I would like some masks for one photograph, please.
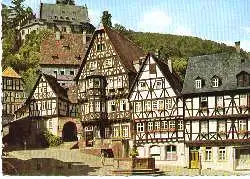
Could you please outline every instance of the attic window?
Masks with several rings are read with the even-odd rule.
[[[100,43],[102,44],[97,44],[97,51],[102,51],[106,49],[106,47],[104,43]]]
[[[220,85],[220,81],[219,77],[215,76],[213,77],[211,83],[212,81],[212,87],[219,87]]]
[[[54,59],[58,59],[59,58],[58,55],[52,55],[53,60]]]
[[[196,89],[201,89],[205,84],[205,80],[201,79],[203,78],[197,77],[195,80],[195,85]]]
[[[63,48],[69,50],[70,50],[70,46],[68,45],[63,45]]]
[[[156,74],[156,64],[150,64],[149,66],[149,70],[150,74]]]
[[[240,72],[237,76],[237,85],[240,87],[245,87],[250,85],[250,76],[247,72],[244,71]]]

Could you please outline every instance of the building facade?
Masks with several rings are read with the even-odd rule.
[[[26,120],[30,124],[25,128],[30,128],[24,136],[29,145],[34,145],[38,146],[42,144],[41,134],[45,131],[49,131],[56,136],[62,137],[63,141],[77,141],[82,131],[80,122],[78,119],[77,105],[72,99],[72,95],[68,95],[73,92],[68,90],[67,90],[59,85],[56,78],[50,75],[44,74],[40,74],[40,75],[30,95],[23,106],[18,110],[16,112],[16,120]]]
[[[167,65],[164,59],[159,59],[151,53],[149,53],[144,61],[143,61],[141,66],[130,92],[129,99],[132,109],[132,115],[133,123],[135,130],[134,135],[135,144],[137,148],[139,157],[151,157],[155,158],[157,164],[179,165],[181,166],[185,165],[185,156],[184,135],[183,112],[183,103],[181,97],[181,82],[175,73],[172,68],[171,61],[169,60]]]
[[[2,95],[3,93],[2,100],[2,104],[3,108],[2,113],[2,123],[3,125],[7,124],[13,120],[14,118],[14,113],[21,105],[25,100],[26,96],[24,90],[24,83],[20,75],[14,70],[10,67],[6,67],[2,74]]]
[[[40,71],[46,74],[54,76],[57,80],[59,84],[63,87],[67,88],[75,84],[74,79],[79,69],[85,54],[88,45],[90,40],[90,36],[87,36],[85,32],[81,34],[74,34],[62,33],[58,31],[58,32],[49,35],[42,41],[41,46],[41,55],[39,64],[40,66]]]
[[[225,170],[241,170],[250,169],[250,140],[249,136],[250,122],[250,85],[249,81],[250,67],[250,60],[239,53],[226,53],[222,54],[217,54],[194,57],[190,58],[189,60],[182,92],[184,100],[185,142],[189,150],[185,155],[189,160],[188,164],[190,168],[198,168],[201,162],[202,168],[209,168]]]
[[[134,66],[135,62],[144,56],[142,50],[136,46],[130,41],[117,32],[107,27],[104,27],[95,31],[76,79],[78,87],[78,99],[81,116],[83,127],[84,141],[83,146],[93,148],[113,148],[115,156],[128,156],[129,150],[129,141],[131,137],[131,113],[127,97],[133,80],[135,77],[137,72]]]
[[[36,31],[43,28],[53,30],[54,32],[59,31],[63,33],[79,33],[81,34],[84,30],[88,34],[94,33],[93,32],[95,28],[90,22],[88,15],[88,10],[86,5],[84,6],[76,6],[75,3],[71,3],[64,1],[57,1],[56,4],[51,4],[41,3],[40,6],[40,11],[39,18],[34,18],[30,20],[26,23],[21,26],[20,29],[20,36],[22,41],[24,40],[26,35],[31,33],[32,31]]]

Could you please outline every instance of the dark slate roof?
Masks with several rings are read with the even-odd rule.
[[[185,94],[190,94],[207,92],[211,92],[231,90],[250,88],[250,87],[237,87],[237,80],[236,75],[243,71],[250,73],[250,59],[242,56],[238,53],[219,53],[221,54],[216,54],[200,56],[192,57],[189,58],[188,65],[184,82],[182,93]],[[218,76],[221,81],[221,85],[219,87],[215,88],[211,86],[211,80],[213,76]],[[205,85],[200,89],[195,89],[195,80],[198,76],[205,81]],[[246,62],[242,62],[242,60],[245,61]]]
[[[41,3],[40,8],[40,19],[44,19],[49,20],[53,19],[54,20],[72,21],[76,22],[83,23],[89,22],[87,6],[78,6],[66,4],[49,4]],[[57,16],[57,18],[54,17]],[[65,18],[68,17],[68,19]]]
[[[81,63],[85,53],[85,50],[86,44],[83,44],[83,35],[81,34],[75,34],[61,33],[61,37],[60,40],[56,40],[56,34],[52,34],[48,36],[43,40],[41,44],[41,48],[40,65],[75,65],[80,66]]]
[[[84,66],[86,62],[87,57],[93,44],[94,40],[98,33],[105,32],[106,32],[113,47],[119,57],[121,61],[121,63],[128,72],[137,73],[133,65],[133,61],[136,61],[140,59],[140,57],[143,57],[147,54],[145,53],[144,53],[142,49],[137,46],[130,40],[126,38],[120,33],[108,27],[103,27],[103,29],[96,30],[93,35],[89,46],[84,58],[82,64],[76,77],[76,79],[78,79]]]
[[[129,93],[128,98],[130,98],[130,96],[132,93],[137,81],[138,81],[141,75],[145,65],[148,59],[152,56],[158,67],[162,73],[169,83],[176,94],[177,96],[181,95],[182,86],[181,81],[177,73],[172,69],[172,74],[170,71],[168,66],[163,59],[159,59],[152,53],[148,53],[148,54],[144,60],[136,77],[135,80],[134,80]]]

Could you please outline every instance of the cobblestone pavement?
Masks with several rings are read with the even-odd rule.
[[[112,175],[112,170],[116,170],[116,163],[113,162],[113,159],[105,159],[105,166],[102,166],[100,157],[86,154],[77,149],[72,150],[66,149],[53,149],[49,149],[37,150],[26,150],[15,151],[9,152],[9,157],[3,158],[3,162],[7,162],[17,167],[17,170],[19,170],[20,175],[54,175],[77,176],[87,175],[92,176],[108,176]],[[163,171],[168,176],[195,176],[199,175],[199,169],[189,169],[180,167],[157,165],[156,167]],[[204,169],[201,171],[201,175],[214,176],[220,176],[243,175],[250,175],[250,171],[244,172],[234,172],[220,171],[208,169]],[[44,162],[46,166],[40,167],[43,168],[38,170],[36,165],[39,160]],[[29,164],[20,163],[20,161],[29,161]],[[120,169],[125,168],[125,166],[120,166]],[[17,165],[26,165],[26,167],[22,166]]]
[[[162,171],[164,171],[165,175],[170,176],[196,176],[200,175],[200,173],[199,169],[191,169],[180,167],[175,166],[157,165],[156,167],[160,169]],[[202,169],[201,171],[201,175],[204,176],[230,176],[234,175],[235,176],[246,175],[250,175],[250,171],[246,171],[234,172],[224,171],[208,169]]]

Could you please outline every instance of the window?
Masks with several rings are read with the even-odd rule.
[[[206,121],[202,121],[200,122],[201,128],[201,133],[207,133],[208,129],[208,122]]]
[[[218,156],[218,160],[222,160],[220,161],[226,160],[226,151],[225,147],[219,147]]]
[[[166,160],[173,160],[171,161],[175,160],[173,161],[177,160],[177,153],[176,146],[172,145],[168,145],[166,148]]]
[[[149,70],[150,74],[156,74],[156,64],[149,64]]]
[[[219,78],[217,77],[213,77],[212,80],[212,87],[219,87]]]
[[[166,102],[166,108],[168,109],[172,109],[172,99],[167,99]]]
[[[223,106],[223,97],[222,96],[218,96],[216,97],[217,101],[217,106],[218,108],[222,108]]]
[[[110,128],[105,128],[105,138],[109,138],[110,136]]]
[[[240,106],[247,106],[247,95],[241,95],[239,96],[240,98]]]
[[[246,131],[247,130],[246,121],[247,120],[239,120],[239,131]]]
[[[60,71],[60,74],[63,75],[64,75],[64,71]]]
[[[123,137],[129,137],[129,127],[127,126],[122,126],[122,133]]]
[[[160,130],[160,123],[161,125],[160,121],[156,121],[155,124],[155,130]]]
[[[226,131],[226,121],[223,120],[221,121],[222,120],[218,121],[218,131],[220,134],[224,134]]]
[[[93,88],[93,79],[89,79],[88,83],[89,81],[89,83],[88,87],[91,88]]]
[[[113,127],[113,137],[119,137],[119,127]]]
[[[205,160],[207,161],[211,161],[212,159],[212,148],[210,147],[206,147],[205,154]]]
[[[237,85],[241,87],[245,87],[250,85],[250,76],[247,72],[243,71],[241,72],[236,76],[237,78]]]
[[[118,77],[118,81],[117,86],[118,88],[122,88],[122,77]]]
[[[74,75],[74,71],[70,71],[70,75]]]
[[[151,146],[150,149],[150,155],[154,158],[156,159],[154,160],[160,160],[160,155],[161,151],[160,150],[160,146]]]
[[[141,102],[136,102],[135,105],[135,112],[141,112]]]
[[[144,123],[137,123],[137,132],[144,132]]]
[[[110,106],[111,108],[111,112],[117,111],[116,110],[115,101],[112,101]]]
[[[95,70],[97,67],[97,61],[93,61],[95,62],[90,62],[90,70]]]
[[[169,122],[169,126],[170,130],[173,129],[171,130],[175,129],[175,121],[174,120],[170,120]]]
[[[168,121],[163,121],[162,124],[163,129],[168,129]]]
[[[126,104],[125,100],[121,100],[120,105],[120,111],[125,111],[126,109]]]
[[[104,64],[104,68],[105,67],[107,68],[112,67],[112,59],[106,59]]]
[[[100,102],[95,102],[95,110],[96,112],[100,112]]]
[[[98,79],[94,79],[93,82],[94,88],[99,88],[100,86],[100,80]]]
[[[206,97],[201,97],[200,108],[204,109],[208,108],[208,104],[207,99]]]
[[[151,111],[151,101],[145,101],[145,111]]]
[[[140,89],[143,90],[147,90],[146,82],[140,82]]]
[[[200,89],[202,86],[202,80],[200,79],[196,79],[195,82],[196,89]]]
[[[155,88],[158,89],[162,89],[162,81],[161,80],[157,80],[156,83]]]
[[[48,122],[49,129],[52,130],[53,128],[53,126],[52,119],[49,119]]]
[[[97,44],[97,51],[102,51],[106,49],[106,47],[104,43],[100,43],[102,44]]]
[[[93,112],[94,108],[93,110],[94,106],[93,107],[94,103],[93,105],[94,102],[90,102],[89,105],[90,103],[90,109],[89,107],[90,112]]]
[[[179,120],[178,123],[178,130],[183,130],[183,120]]]
[[[148,131],[152,131],[153,129],[153,122],[148,122]]]
[[[42,110],[45,110],[47,106],[45,105],[47,105],[46,101],[42,101]]]
[[[152,104],[153,111],[156,111],[158,109],[158,105],[157,101],[153,101]]]
[[[164,101],[163,100],[159,100],[158,103],[158,110],[164,110]]]
[[[11,86],[12,84],[12,80],[8,79],[7,80],[7,86]]]

